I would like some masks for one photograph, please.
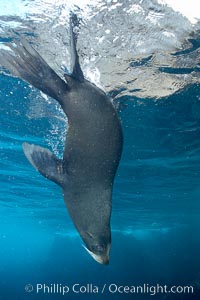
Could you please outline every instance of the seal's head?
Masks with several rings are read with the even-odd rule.
[[[95,235],[92,234],[87,232],[84,236],[84,239],[82,235],[82,237],[84,241],[86,246],[83,245],[83,246],[90,255],[91,255],[94,260],[101,264],[108,265],[109,263],[109,256],[111,245],[110,234],[108,238],[104,236],[100,239],[95,238]]]
[[[111,187],[106,189],[95,185],[84,189],[78,188],[78,183],[75,188],[77,192],[72,194],[71,197],[74,201],[66,201],[68,209],[76,227],[84,244],[84,247],[94,260],[101,264],[107,265],[109,262],[109,254],[111,246],[111,230],[110,225],[111,203]],[[66,200],[69,195],[66,191]]]
[[[109,263],[109,257],[110,247],[110,243],[106,248],[100,247],[102,246],[97,246],[93,247],[93,251],[89,250],[86,246],[83,245],[83,246],[86,250],[92,257],[94,260],[101,264],[108,265]]]

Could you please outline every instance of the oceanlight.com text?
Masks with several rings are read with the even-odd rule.
[[[178,286],[172,285],[174,286],[155,284],[157,285],[151,285],[147,283],[140,285],[122,285],[114,283],[99,285],[94,284],[90,283],[83,284],[75,283],[71,285],[54,283],[50,284],[40,283],[34,284],[36,285],[28,284],[25,286],[25,290],[27,293],[46,294],[59,294],[64,296],[68,294],[105,294],[103,293],[112,294],[123,294],[124,296],[127,294],[147,294],[152,296],[160,294],[194,294],[194,286]]]

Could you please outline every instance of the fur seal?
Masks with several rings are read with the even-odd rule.
[[[0,63],[14,75],[26,81],[49,96],[57,100],[68,118],[68,127],[65,147],[63,155],[63,159],[59,159],[47,149],[32,144],[24,143],[23,148],[25,154],[30,163],[44,176],[58,184],[62,189],[65,203],[72,220],[82,239],[89,254],[98,262],[102,264],[108,264],[111,241],[110,219],[111,215],[113,182],[120,159],[122,150],[123,139],[121,125],[115,109],[109,97],[99,88],[84,78],[79,62],[76,46],[77,37],[73,29],[77,21],[76,16],[72,14],[70,19],[71,47],[73,67],[71,75],[64,74],[65,81],[56,74],[34,48],[28,43],[21,39],[8,44],[12,51],[0,50]]]

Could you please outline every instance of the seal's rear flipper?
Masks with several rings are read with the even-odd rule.
[[[26,156],[30,163],[45,177],[51,180],[60,185],[62,185],[64,176],[63,175],[63,161],[59,159],[52,153],[47,149],[32,144],[24,143],[23,144],[23,149]]]
[[[50,67],[33,47],[24,40],[15,41],[11,44],[6,45],[13,51],[1,50],[0,53],[0,64],[10,71],[13,75],[17,76],[26,81],[46,94],[55,99],[62,105],[62,101],[63,95],[69,90],[69,86],[56,74],[54,70],[50,68]]]
[[[80,66],[79,59],[79,58],[76,47],[77,41],[77,35],[75,32],[75,27],[78,27],[79,23],[76,14],[75,14],[71,12],[70,17],[70,34],[71,52],[72,68],[72,72],[71,76],[73,77],[81,82],[85,81],[84,80],[84,76]]]

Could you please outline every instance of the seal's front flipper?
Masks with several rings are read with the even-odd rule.
[[[60,185],[64,184],[63,179],[64,179],[63,172],[63,161],[59,159],[52,153],[47,149],[32,144],[24,143],[23,144],[23,149],[26,156],[30,163],[45,177],[51,180]]]
[[[12,43],[5,44],[13,51],[3,50],[3,48],[0,52],[0,64],[10,71],[10,73],[21,78],[51,97],[55,99],[62,105],[63,98],[63,94],[69,91],[69,87],[55,72],[45,61],[33,47],[28,43],[22,39],[19,41],[16,40]]]

